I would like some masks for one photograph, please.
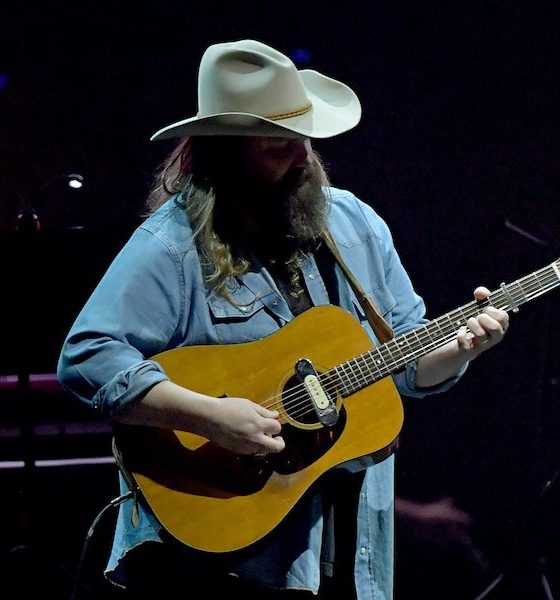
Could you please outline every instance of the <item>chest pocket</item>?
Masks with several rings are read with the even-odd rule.
[[[211,296],[208,300],[208,305],[211,322],[214,327],[218,343],[226,344],[247,342],[256,340],[271,334],[279,328],[277,322],[267,310],[263,302],[247,289],[242,297],[235,295],[235,301],[239,304],[234,304],[222,296]]]
[[[391,313],[396,304],[395,298],[389,288],[379,277],[384,271],[384,266],[381,259],[381,251],[374,251],[378,245],[378,240],[371,233],[358,231],[351,226],[337,238],[337,242],[340,246],[343,257],[348,267],[363,286],[365,292],[374,304],[378,311],[387,321],[391,326]],[[367,322],[367,316],[356,296],[352,290],[351,297],[355,310],[361,322]],[[352,288],[347,281],[348,289]]]

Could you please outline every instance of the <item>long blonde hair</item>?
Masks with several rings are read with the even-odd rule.
[[[187,212],[193,231],[193,236],[199,253],[206,286],[218,294],[229,298],[227,287],[230,278],[239,276],[247,272],[251,263],[246,257],[236,255],[229,244],[218,235],[214,226],[214,218],[216,202],[216,178],[227,179],[230,170],[232,153],[235,149],[236,139],[224,136],[219,138],[215,137],[193,137],[183,139],[168,156],[156,174],[146,202],[146,216],[154,212],[172,197],[177,195],[177,201]],[[315,165],[322,185],[328,185],[328,176],[318,156],[314,153]],[[289,258],[289,262],[295,264],[299,262],[298,255]]]

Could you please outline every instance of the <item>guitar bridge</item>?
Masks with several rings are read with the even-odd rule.
[[[321,424],[328,427],[335,425],[338,419],[338,413],[335,404],[323,388],[319,379],[319,375],[309,359],[299,359],[295,366],[296,375],[304,386],[311,400],[314,409]]]

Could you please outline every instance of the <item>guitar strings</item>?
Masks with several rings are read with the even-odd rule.
[[[527,293],[531,294],[538,292],[539,293],[531,297],[535,297],[546,291],[546,285],[550,288],[558,286],[558,279],[555,275],[550,282],[549,280],[543,288],[542,282],[528,286],[525,293],[524,294],[525,298],[519,297],[519,302],[528,300]],[[299,399],[304,398],[300,403],[308,406],[309,402],[307,397],[305,394],[305,387],[302,385],[292,388],[292,392],[291,396],[299,400]],[[291,416],[296,417],[311,411],[306,408],[303,413],[299,413],[292,412]],[[334,384],[329,387],[333,388],[334,385],[334,389],[328,389],[329,386],[324,386],[327,392],[334,392],[337,386],[338,385]],[[291,399],[289,394],[284,396],[285,400],[285,405],[289,403]],[[360,381],[357,377],[354,384],[352,384],[352,387],[356,388],[356,384],[362,386]],[[271,399],[274,403],[278,403],[278,398],[280,397],[276,396]],[[499,291],[493,295],[495,296],[500,295],[506,296]],[[503,308],[511,308],[508,302]],[[327,372],[326,374],[330,380],[331,372]],[[352,359],[352,361],[357,362],[358,359],[363,357],[357,357],[356,359]],[[455,334],[454,330],[451,335],[451,338],[453,338]],[[445,341],[439,340],[438,339],[438,343],[445,343]],[[395,361],[395,365],[399,365],[398,361]],[[302,391],[304,392],[303,396],[299,395]],[[371,354],[371,352],[364,355],[367,359],[367,354]],[[471,305],[476,304],[478,303],[471,303]],[[413,330],[414,333],[418,330]],[[427,347],[423,345],[424,349]],[[295,405],[296,408],[299,405]],[[429,345],[434,345],[433,343]],[[526,277],[530,278],[531,276]]]
[[[556,287],[560,284],[558,276],[553,266],[548,266],[509,285],[511,289],[515,284],[521,288],[521,292],[510,289],[506,292],[501,289],[491,293],[486,302],[472,302],[427,324],[423,327],[413,330],[405,334],[331,369],[319,375],[319,379],[324,381],[323,389],[328,396],[337,395],[340,390],[335,380],[343,381],[337,371],[342,370],[350,383],[350,393],[347,389],[340,393],[344,396],[380,379],[415,356],[415,352],[421,349],[427,353],[433,348],[439,347],[455,337],[458,323],[451,319],[452,314],[461,315],[464,322],[469,318],[463,314],[468,308],[472,313],[469,317],[479,313],[484,306],[490,305],[507,310],[516,308],[516,305],[537,297]],[[305,385],[301,382],[284,394],[277,394],[266,400],[262,405],[269,409],[284,406],[289,417],[296,419],[314,412],[309,400]],[[446,319],[452,322],[453,330],[446,333],[437,340],[433,340],[429,329],[436,325],[443,334],[449,325],[440,326],[440,321]],[[402,342],[406,342],[412,350],[412,355],[404,355],[401,350]],[[382,355],[383,349],[388,352],[393,363],[387,362]],[[407,337],[417,337],[416,345],[408,343]],[[431,341],[426,345],[421,339],[422,334]],[[400,355],[397,359],[393,358],[393,350],[399,351]],[[352,362],[356,364],[359,374],[349,366]],[[364,377],[360,363],[369,371]],[[382,357],[376,360],[371,358],[375,354]],[[353,378],[348,376],[347,369],[353,374]],[[538,275],[546,271],[545,278]],[[530,282],[522,288],[524,280]],[[379,364],[385,365],[385,369],[380,369]],[[391,351],[390,344],[396,347]],[[515,306],[510,305],[512,299]],[[372,367],[378,372],[372,372]]]
[[[304,384],[301,383],[291,388],[286,394],[279,394],[271,397],[262,405],[269,409],[274,410],[283,406],[291,419],[296,419],[314,413],[313,407],[310,403],[308,394]],[[362,378],[356,376],[352,379],[346,375],[349,384],[340,386],[332,378],[337,376],[336,371],[341,369],[346,370],[348,369],[342,365],[323,373],[319,374],[319,380],[326,380],[326,385],[321,386],[329,397],[336,396],[340,393],[343,397],[364,387],[368,384],[379,380],[387,375],[376,366],[372,365],[377,369],[378,373],[372,376],[371,380],[362,375]],[[424,347],[428,351],[439,346],[438,344],[445,343],[455,337],[455,331],[453,334],[446,337],[444,341],[433,342]],[[367,357],[363,356],[352,359],[347,363],[358,361],[361,358],[367,362]],[[341,391],[341,387],[349,388],[352,391],[345,390]],[[287,422],[287,420],[281,418],[280,422]]]

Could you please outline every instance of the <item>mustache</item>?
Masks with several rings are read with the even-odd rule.
[[[316,174],[314,171],[312,166],[299,167],[295,167],[286,173],[282,179],[278,184],[279,191],[282,191],[286,193],[296,193],[302,186],[316,179]]]

